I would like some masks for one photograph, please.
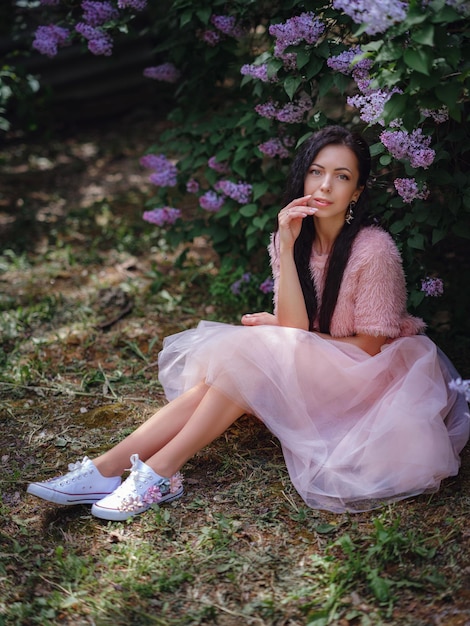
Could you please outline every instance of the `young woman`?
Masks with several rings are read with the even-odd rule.
[[[365,510],[421,493],[437,491],[443,478],[458,474],[460,452],[468,439],[470,422],[464,397],[449,389],[448,382],[458,376],[449,361],[423,333],[424,323],[406,313],[406,288],[399,252],[388,233],[368,221],[367,181],[370,170],[370,152],[362,138],[339,126],[330,126],[318,132],[303,144],[293,163],[287,189],[286,206],[278,213],[278,226],[269,248],[274,279],[274,315],[266,312],[244,315],[240,326],[203,322],[196,328],[166,338],[159,359],[159,376],[169,403],[118,445],[92,461],[86,457],[70,467],[67,475],[30,485],[27,492],[58,504],[93,503],[92,514],[104,519],[122,520],[147,510],[153,502],[166,502],[182,495],[180,469],[191,456],[215,439],[245,412],[258,416],[280,441],[292,484],[309,506],[339,512]],[[131,459],[131,474],[120,483]]]

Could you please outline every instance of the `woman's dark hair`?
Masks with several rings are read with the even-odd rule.
[[[345,145],[356,155],[359,172],[358,187],[364,187],[354,209],[354,218],[350,224],[345,223],[335,242],[330,255],[321,303],[319,319],[319,331],[330,333],[330,324],[336,305],[340,287],[354,239],[362,227],[370,222],[368,212],[368,195],[366,184],[370,173],[371,159],[368,145],[362,137],[341,126],[327,126],[314,134],[302,144],[293,161],[288,179],[284,200],[286,204],[304,195],[304,181],[309,168],[320,151],[328,145]],[[312,330],[318,311],[317,295],[310,269],[310,259],[313,241],[315,237],[314,219],[304,219],[300,234],[295,243],[294,250],[294,257],[309,319],[309,329]]]

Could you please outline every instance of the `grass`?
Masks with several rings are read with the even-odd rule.
[[[339,515],[307,508],[290,484],[279,444],[254,417],[244,416],[224,435],[185,465],[185,497],[167,506],[154,509],[129,522],[107,523],[90,516],[89,507],[57,507],[25,495],[25,485],[32,480],[51,477],[66,469],[66,464],[86,454],[95,455],[123,438],[165,401],[157,377],[156,358],[164,336],[192,326],[201,318],[219,317],[205,297],[214,262],[209,253],[193,252],[185,266],[175,267],[169,252],[151,229],[141,226],[136,192],[108,192],[104,200],[80,208],[79,188],[71,199],[70,219],[44,226],[34,247],[16,238],[10,250],[0,257],[0,428],[1,495],[0,500],[0,625],[142,625],[189,626],[212,624],[223,626],[381,626],[461,626],[470,621],[468,513],[470,509],[470,457],[466,448],[459,477],[447,480],[437,494],[417,497],[368,513]],[[127,305],[131,310],[104,330],[100,323],[117,318]],[[449,344],[450,354],[467,355],[462,346]],[[120,213],[110,216],[116,203]],[[464,375],[470,365],[464,357]]]

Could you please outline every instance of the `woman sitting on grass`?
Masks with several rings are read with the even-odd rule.
[[[57,504],[92,503],[92,515],[108,520],[123,520],[147,510],[151,505],[179,498],[183,492],[179,471],[188,459],[228,429],[245,412],[257,416],[280,441],[291,481],[308,506],[337,512],[369,510],[382,504],[438,489],[443,478],[458,474],[459,454],[469,437],[469,423],[465,399],[447,386],[459,374],[425,334],[423,321],[407,314],[405,281],[399,253],[390,235],[369,220],[366,182],[370,171],[370,152],[363,139],[341,127],[330,125],[303,143],[292,165],[284,208],[278,213],[278,223],[269,248],[274,279],[274,315],[266,312],[243,315],[241,326],[203,322],[196,328],[166,338],[159,356],[159,376],[169,403],[120,443],[92,461],[86,457],[70,467],[64,476],[29,485],[28,492]],[[121,477],[131,460],[131,474],[121,484]]]

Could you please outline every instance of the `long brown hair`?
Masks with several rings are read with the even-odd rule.
[[[304,182],[308,169],[320,151],[328,145],[344,145],[351,149],[357,158],[359,173],[358,187],[364,187],[354,209],[354,220],[349,224],[345,223],[334,243],[329,259],[323,294],[321,294],[321,305],[319,313],[319,331],[329,334],[331,320],[335,309],[345,268],[348,262],[353,242],[361,228],[371,222],[368,213],[369,204],[366,184],[370,173],[371,159],[368,144],[360,135],[340,126],[327,126],[314,134],[301,145],[293,161],[287,183],[284,201],[286,204],[304,195]],[[302,223],[301,231],[294,245],[294,257],[309,319],[309,329],[313,330],[314,323],[318,312],[317,294],[310,270],[310,260],[312,247],[315,236],[314,218],[305,218]]]

